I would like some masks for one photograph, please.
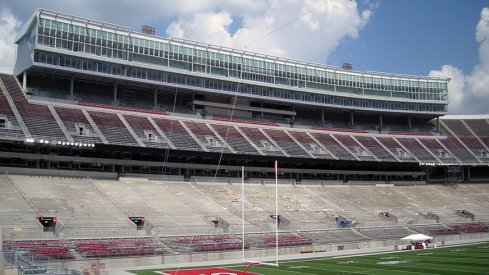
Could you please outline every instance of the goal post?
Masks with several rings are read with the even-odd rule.
[[[250,259],[246,257],[246,223],[245,225],[246,217],[246,208],[245,204],[246,198],[244,178],[244,166],[242,166],[241,173],[241,201],[242,223],[242,261],[246,263],[250,266],[258,264],[262,265],[279,266],[279,218],[278,189],[278,162],[276,159],[274,162],[275,186],[274,203],[274,216],[275,244],[274,248],[275,252],[273,256],[271,256],[275,258],[271,261],[264,261],[256,259]]]

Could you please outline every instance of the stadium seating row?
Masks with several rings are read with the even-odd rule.
[[[75,259],[78,255],[84,258],[96,258],[154,255],[170,254],[172,250],[179,253],[203,252],[233,250],[243,249],[242,236],[231,234],[222,234],[220,235],[199,235],[163,237],[159,239],[151,237],[129,238],[83,239],[61,240],[33,240],[15,241],[3,240],[3,246],[6,251],[24,251],[29,258],[36,261],[63,260]],[[301,231],[297,233],[287,232],[279,232],[277,238],[275,232],[245,234],[245,249],[275,247],[277,239],[279,247],[313,245],[311,244],[343,243],[373,240],[398,239],[414,233],[419,232],[433,236],[453,234],[489,232],[489,225],[479,222],[472,223],[459,223],[448,226],[440,224],[415,226],[410,228],[399,226],[349,229],[315,230]]]
[[[10,106],[4,96],[0,93],[0,114],[6,115],[12,123],[10,128],[3,128],[1,132],[5,135],[18,135],[23,133],[19,129],[17,120],[11,107],[16,108],[26,127],[33,138],[53,140],[75,140],[93,143],[104,142],[121,145],[167,148],[173,146],[177,149],[234,152],[240,154],[261,154],[266,155],[341,159],[346,160],[389,161],[448,162],[477,163],[488,162],[487,154],[483,153],[489,145],[488,133],[476,127],[488,128],[484,120],[478,121],[447,120],[442,125],[442,129],[449,137],[439,138],[423,133],[388,132],[391,137],[368,137],[368,131],[312,127],[306,131],[284,128],[276,128],[278,124],[234,119],[214,118],[218,123],[230,122],[234,125],[224,125],[211,122],[164,118],[168,113],[164,112],[83,102],[79,102],[77,107],[50,107],[46,105],[32,104],[27,101],[14,76],[2,75],[1,78],[15,106]],[[77,125],[82,125],[85,129],[83,133],[76,129]],[[260,127],[249,128],[245,125],[256,125]],[[451,135],[458,132],[461,137]],[[118,115],[115,111],[125,111]],[[127,112],[135,113],[130,116]]]

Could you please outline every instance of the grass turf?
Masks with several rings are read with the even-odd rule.
[[[257,265],[250,268],[248,272],[256,273],[266,275],[287,275],[314,274],[318,275],[335,274],[426,274],[489,274],[489,243],[471,245],[447,247],[432,249],[411,251],[358,256],[335,258],[319,258],[306,260],[288,261],[280,262],[279,267],[263,265]],[[140,275],[152,275],[157,274],[153,271],[162,271],[166,269],[154,269],[148,270],[129,271],[132,273]],[[227,269],[242,271],[245,265],[232,265],[224,267]]]

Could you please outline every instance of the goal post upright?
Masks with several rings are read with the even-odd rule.
[[[276,159],[274,163],[275,181],[275,236],[276,234],[275,244],[276,248],[275,253],[276,259],[275,257],[275,262],[278,267],[278,245],[279,247],[278,240],[278,231],[279,225],[278,206],[278,162]]]
[[[257,260],[246,259],[245,252],[246,247],[245,238],[246,231],[245,228],[245,195],[244,172],[244,166],[242,166],[241,173],[241,196],[242,218],[242,261],[250,264],[249,266],[258,264],[263,265],[275,266],[278,267],[279,265],[279,221],[280,223],[278,207],[279,206],[278,201],[278,162],[276,159],[274,162],[275,184],[275,254],[275,260],[272,262],[265,262]]]
[[[244,187],[244,166],[242,166],[241,179],[242,195],[241,197],[242,217],[242,260],[245,261],[245,206]]]

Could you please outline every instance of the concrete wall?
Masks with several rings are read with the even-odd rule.
[[[163,180],[168,181],[184,181],[184,176],[176,175],[167,175],[147,174],[142,174],[130,173],[120,174],[121,177],[132,178],[144,178],[150,180],[155,180],[159,181]]]
[[[82,171],[68,170],[41,169],[27,168],[7,167],[0,167],[0,174],[20,175],[41,176],[69,177],[82,177],[86,178],[87,177],[101,179],[118,179],[118,173],[108,172]]]
[[[343,180],[301,180],[302,185],[303,184],[314,185],[314,184],[319,185],[378,185],[376,186],[389,184],[398,186],[399,185],[405,186],[418,185],[425,185],[427,181],[360,181],[350,180],[344,184]]]

